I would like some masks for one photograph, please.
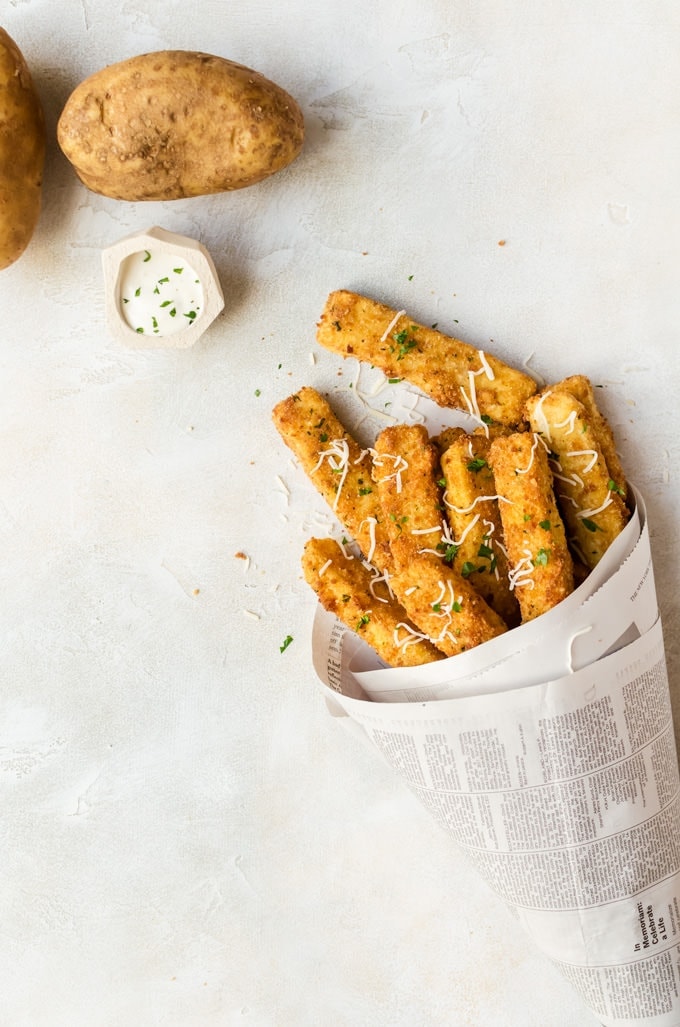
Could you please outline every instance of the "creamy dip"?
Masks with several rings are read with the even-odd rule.
[[[167,336],[190,328],[199,317],[203,307],[203,288],[199,276],[189,263],[181,257],[152,248],[132,253],[121,263],[118,284],[118,298],[121,313],[126,323],[137,333],[155,336]]]

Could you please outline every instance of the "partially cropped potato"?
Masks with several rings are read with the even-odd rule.
[[[59,145],[87,188],[106,196],[127,201],[168,200],[238,189],[252,185],[285,167],[300,153],[304,135],[303,115],[297,103],[286,91],[253,70],[223,58],[191,51],[161,51],[137,56],[105,68],[83,81],[71,94],[60,117],[57,130]]]
[[[7,268],[21,256],[33,236],[40,214],[42,179],[45,155],[46,135],[43,109],[25,60],[19,48],[4,29],[0,28],[0,270]]]

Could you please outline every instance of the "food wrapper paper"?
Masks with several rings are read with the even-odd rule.
[[[628,525],[581,587],[552,611],[469,652],[418,668],[386,668],[368,647],[319,606],[313,628],[313,661],[332,715],[342,717],[371,744],[450,834],[490,886],[513,910],[534,942],[567,978],[604,1027],[675,1027],[680,1024],[680,782],[644,499],[634,488],[635,511]]]

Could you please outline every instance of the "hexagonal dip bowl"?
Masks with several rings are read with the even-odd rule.
[[[112,334],[125,346],[137,348],[186,348],[194,345],[224,308],[224,298],[212,258],[204,246],[196,240],[155,227],[126,237],[102,251],[107,323]]]

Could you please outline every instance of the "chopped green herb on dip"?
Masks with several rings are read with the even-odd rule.
[[[131,329],[140,334],[146,333],[158,336],[167,336],[184,330],[191,331],[191,326],[199,319],[204,303],[203,288],[194,268],[181,257],[151,249],[135,253],[126,258],[121,265],[118,290],[120,308],[124,319]]]

